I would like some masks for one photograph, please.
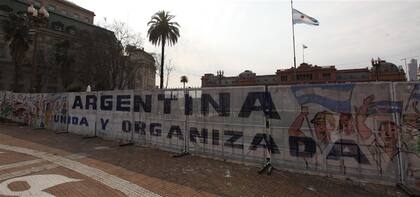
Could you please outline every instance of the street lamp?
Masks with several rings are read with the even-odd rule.
[[[43,0],[41,0],[41,8],[38,10],[34,8],[34,4],[33,0],[30,0],[29,2],[30,4],[28,8],[27,7],[27,12],[30,16],[35,17],[43,17],[48,18],[49,16],[49,14],[45,7],[45,4]]]
[[[34,7],[34,3],[33,0],[29,0],[30,5],[27,9],[27,13],[30,23],[32,29],[31,32],[34,36],[33,56],[32,65],[32,77],[30,85],[30,91],[33,92],[35,91],[34,83],[36,82],[37,75],[36,54],[38,35],[39,28],[44,27],[48,24],[49,13],[48,12],[45,7],[45,5],[44,0],[41,0],[41,6],[39,10],[38,10]]]

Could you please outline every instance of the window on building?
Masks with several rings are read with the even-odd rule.
[[[72,35],[76,35],[77,32],[75,27],[74,26],[70,26],[66,28],[66,32]]]
[[[6,49],[7,51],[6,47],[6,43],[2,42],[0,42],[0,59],[6,58]]]
[[[323,80],[331,80],[331,74],[329,73],[323,73],[322,78],[323,76]]]
[[[61,13],[66,16],[68,15],[68,12],[65,10],[61,10]]]
[[[56,9],[57,8],[53,5],[48,5],[47,8],[49,11],[55,11]]]
[[[72,35],[76,35],[76,30],[74,29],[70,29],[69,28],[68,33]]]
[[[297,76],[297,80],[302,80],[303,81],[308,80],[312,80],[312,74],[298,74]]]
[[[75,19],[79,19],[80,17],[76,12],[73,16]]]
[[[281,81],[287,81],[288,79],[288,77],[286,76],[281,76]]]
[[[64,31],[64,24],[60,22],[57,21],[52,23],[52,28],[57,31]]]

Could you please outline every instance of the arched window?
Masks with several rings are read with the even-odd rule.
[[[58,21],[54,21],[56,22],[52,22],[51,25],[52,29],[54,30],[63,32],[64,30],[64,24]]]
[[[66,32],[72,35],[76,35],[77,33],[77,29],[73,26],[69,26],[66,28]]]

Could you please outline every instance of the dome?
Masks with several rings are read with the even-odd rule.
[[[399,72],[399,71],[398,67],[394,64],[389,62],[384,61],[380,61],[379,64],[376,65],[379,72]]]
[[[245,71],[239,74],[239,78],[252,78],[256,77],[256,74],[249,70],[245,70]]]

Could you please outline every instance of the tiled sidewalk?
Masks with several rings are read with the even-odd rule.
[[[271,176],[257,175],[258,168],[193,156],[173,158],[170,153],[154,149],[136,146],[119,147],[117,142],[107,141],[98,138],[90,139],[84,139],[80,136],[72,134],[56,134],[52,131],[46,130],[34,130],[24,127],[0,125],[0,196],[17,195],[70,196],[231,196],[382,196],[405,196],[402,192],[393,187],[369,184],[362,185],[340,180],[323,177],[297,174],[284,171],[275,171]]]

